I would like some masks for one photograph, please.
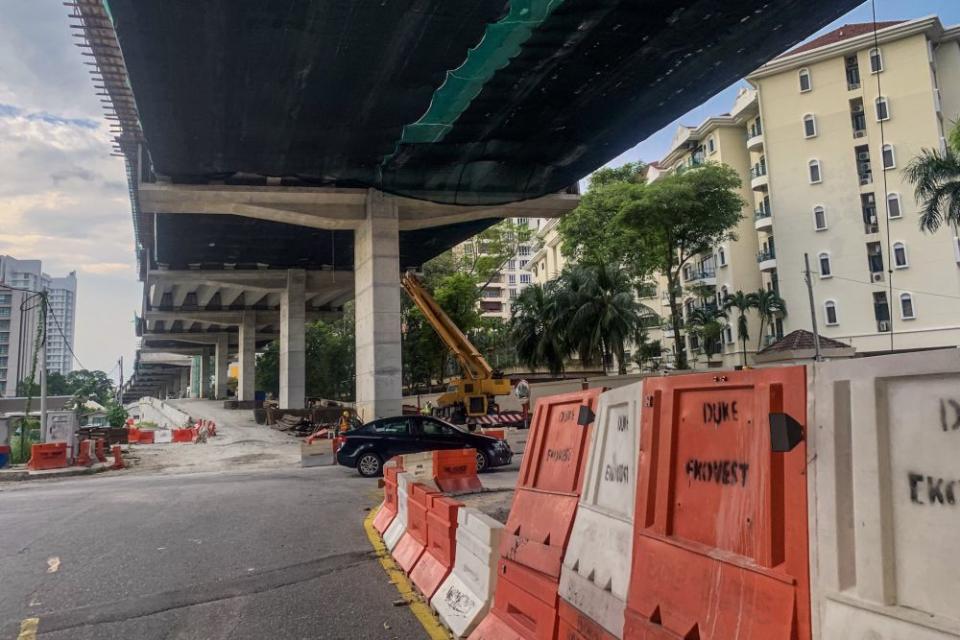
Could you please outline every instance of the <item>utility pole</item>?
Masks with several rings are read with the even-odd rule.
[[[47,419],[47,390],[48,374],[47,351],[48,334],[47,327],[48,303],[47,292],[43,291],[41,295],[41,320],[42,326],[41,357],[42,363],[40,389],[40,398],[41,442],[46,443],[49,437]]]
[[[817,322],[816,312],[808,253],[804,253],[804,264],[805,266],[804,275],[807,288],[813,330],[815,351],[815,361],[820,362],[822,359],[820,345],[820,339]]]
[[[121,355],[119,359],[119,384],[117,392],[117,404],[122,406],[122,398],[124,377],[123,368],[123,356]]]

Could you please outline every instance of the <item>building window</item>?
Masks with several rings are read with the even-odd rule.
[[[707,147],[708,153],[712,154],[716,151],[716,147],[714,138],[710,137],[707,141]]]
[[[520,260],[518,264],[520,270],[525,269],[526,269],[528,264],[528,260]]]
[[[869,53],[871,73],[878,73],[883,71],[883,63],[881,51],[877,48],[872,48]]]
[[[734,341],[732,328],[730,325],[726,325],[723,330],[724,340],[725,344],[733,344]]]
[[[893,246],[894,267],[900,269],[905,268],[909,266],[907,252],[905,244],[902,242],[895,242]]]
[[[520,274],[520,283],[523,284],[527,284],[531,283],[531,275],[527,273],[523,273],[525,274]]]
[[[717,251],[717,258],[719,266],[726,266],[727,264],[725,248],[721,246]]]
[[[516,284],[516,275],[514,274],[509,274],[508,277],[508,284],[512,285]]]
[[[828,300],[824,303],[825,319],[826,326],[834,326],[838,324],[838,315],[836,302],[832,300]]]
[[[820,231],[827,229],[827,224],[825,210],[823,206],[816,206],[813,210],[814,216],[815,230]]]
[[[817,184],[822,181],[822,177],[821,166],[819,160],[814,159],[808,163],[809,175],[809,180],[811,184]]]
[[[519,246],[518,253],[519,256],[527,256],[531,255],[531,246],[523,244]]]
[[[516,218],[516,224],[524,227],[528,226],[529,223],[529,219],[525,217],[518,217],[520,218]]]
[[[875,104],[876,115],[877,121],[884,121],[888,120],[890,116],[889,104],[886,97],[881,96],[876,99]]]
[[[812,85],[811,76],[809,70],[805,68],[799,70],[798,77],[799,75],[799,85],[801,93],[810,91],[812,89]]]
[[[818,257],[820,268],[820,275],[821,279],[832,277],[830,257],[829,253],[825,252],[821,252]]]
[[[516,270],[516,267],[517,261],[512,259],[508,261],[508,263],[507,270],[512,271]]]
[[[909,293],[902,293],[900,296],[901,318],[904,320],[911,320],[916,318],[912,295]]]
[[[890,219],[899,218],[902,216],[901,205],[899,194],[895,193],[891,193],[887,195],[888,215]]]
[[[811,138],[817,136],[817,131],[815,117],[813,114],[808,114],[803,117],[804,135],[805,138]]]
[[[517,289],[513,288],[509,289],[509,298],[511,299],[515,299],[518,297],[518,293]]]
[[[895,168],[896,164],[895,159],[895,154],[893,145],[889,144],[885,144],[882,148],[882,152],[883,168],[886,170]]]

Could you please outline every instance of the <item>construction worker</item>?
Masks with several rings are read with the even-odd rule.
[[[433,402],[428,400],[422,408],[421,411],[422,415],[429,416],[433,414]]]
[[[350,416],[348,411],[343,411],[340,417],[338,425],[338,432],[341,433],[345,432],[349,430],[351,426]]]

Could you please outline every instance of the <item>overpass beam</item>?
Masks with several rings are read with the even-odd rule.
[[[255,381],[256,327],[256,317],[254,312],[244,312],[239,327],[239,353],[238,357],[239,367],[239,375],[237,391],[239,401],[254,401]]]
[[[305,311],[306,271],[302,269],[292,269],[287,271],[287,283],[281,293],[280,316],[280,351],[279,400],[280,408],[289,409],[299,409],[305,406]]]
[[[365,421],[384,416],[399,415],[402,411],[401,372],[401,295],[399,281],[399,220],[397,203],[395,199],[373,189],[367,191],[365,219],[355,231],[355,320],[356,360],[356,403],[359,416]]]
[[[219,335],[214,346],[215,368],[214,375],[215,379],[214,398],[219,400],[227,398],[227,389],[229,360],[228,356],[229,352],[229,341],[227,335]]]

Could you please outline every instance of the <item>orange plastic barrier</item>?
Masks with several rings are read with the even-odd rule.
[[[559,601],[558,638],[564,640],[618,640],[617,636],[610,633],[601,625],[560,597]]]
[[[410,486],[408,501],[408,520],[406,530],[397,545],[392,551],[393,558],[405,572],[410,573],[418,562],[427,545],[427,513],[432,505],[433,497],[440,497],[439,493],[420,483],[415,483]]]
[[[84,440],[80,440],[78,444],[78,454],[74,463],[79,466],[91,466],[95,458],[95,452],[93,448],[93,442],[88,439]]]
[[[150,430],[140,430],[139,433],[139,437],[138,442],[146,444],[153,444],[155,436],[154,431]]]
[[[512,506],[500,545],[500,569],[492,609],[470,636],[471,640],[496,640],[517,638],[552,640],[557,630],[559,578],[563,554],[570,534],[583,481],[591,426],[601,390],[597,388],[543,398],[537,404]]]
[[[114,462],[111,468],[114,469],[121,469],[125,468],[125,466],[122,458],[121,449],[121,445],[115,445],[112,447],[112,451],[114,458]]]
[[[427,514],[427,545],[425,551],[410,574],[410,578],[427,599],[431,598],[452,569],[455,557],[457,518],[458,510],[464,505],[450,498],[437,496],[433,498],[431,507]]]
[[[505,430],[503,429],[482,429],[482,435],[493,437],[500,440],[504,440],[506,435]]]
[[[641,461],[636,503],[632,567],[624,629],[625,640],[762,638],[766,640],[807,640],[811,639],[808,564],[806,448],[806,378],[803,366],[645,379],[642,436]]]
[[[196,435],[196,431],[192,428],[188,429],[175,429],[171,430],[172,442],[177,443],[192,443]]]
[[[67,453],[67,443],[57,443],[31,444],[31,456],[28,462],[28,468],[34,470],[42,470],[64,468],[68,466]]]
[[[477,474],[477,466],[476,449],[463,449],[439,450],[433,452],[433,474],[435,483],[442,491],[450,493],[460,493],[481,491],[483,487]]]
[[[98,461],[103,463],[107,461],[106,448],[106,443],[104,438],[95,438],[95,454]]]
[[[384,466],[384,500],[373,522],[374,528],[382,535],[390,525],[396,516],[398,508],[397,499],[398,499],[397,480],[397,475],[399,472],[396,466]]]
[[[140,440],[140,436],[141,432],[138,428],[131,426],[127,426],[128,436],[128,443],[138,443]]]

